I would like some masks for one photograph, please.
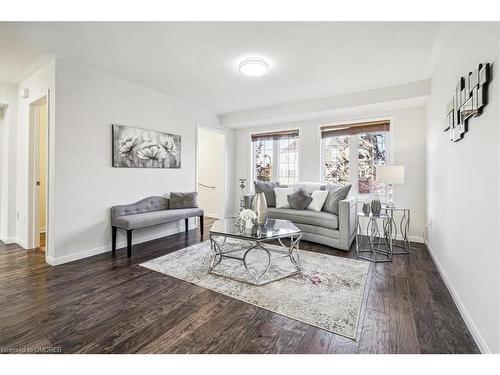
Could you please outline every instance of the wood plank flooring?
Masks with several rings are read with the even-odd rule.
[[[479,353],[471,336],[424,245],[418,243],[410,256],[395,256],[392,263],[371,265],[367,291],[360,323],[359,341],[354,341],[150,270],[137,266],[143,262],[200,242],[199,230],[192,230],[187,235],[182,233],[134,246],[132,259],[126,258],[126,249],[119,249],[114,257],[109,253],[54,267],[45,264],[45,253],[39,250],[26,251],[15,245],[0,244],[0,346],[3,351],[20,348],[59,347],[62,353]],[[353,250],[347,253],[316,244],[303,242],[302,249],[346,257],[356,257]],[[206,219],[206,238],[212,221]]]

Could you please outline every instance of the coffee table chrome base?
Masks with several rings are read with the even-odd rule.
[[[242,240],[251,244],[250,248],[244,249],[236,249],[224,251],[222,247],[226,243],[227,237],[219,234],[215,235],[210,234],[209,238],[211,243],[212,257],[209,272],[215,275],[222,276],[237,281],[246,283],[257,286],[260,286],[302,273],[302,268],[299,256],[299,243],[301,238],[301,234],[289,237],[290,241],[290,246],[285,245],[280,238],[278,239],[282,249],[268,248],[264,246],[266,241],[253,241],[248,239]],[[251,280],[235,277],[217,272],[213,269],[221,262],[223,258],[228,258],[242,261],[243,265]],[[275,278],[262,280],[267,273],[272,264],[273,257],[271,253],[281,254],[278,258],[287,257],[294,266],[296,270],[279,276]],[[252,251],[260,251],[264,252],[267,257],[267,265],[263,272],[259,275],[250,270],[247,257]],[[244,251],[243,257],[232,254]],[[216,237],[223,237],[223,242],[217,242]]]

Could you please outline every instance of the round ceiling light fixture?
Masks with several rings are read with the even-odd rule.
[[[250,57],[252,58],[247,58],[241,61],[239,65],[239,71],[243,74],[247,76],[253,77],[257,77],[262,76],[268,73],[270,69],[270,64],[265,59],[254,57]]]

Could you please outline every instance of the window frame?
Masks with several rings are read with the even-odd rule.
[[[257,176],[256,174],[255,161],[255,151],[254,142],[251,136],[267,135],[271,135],[274,133],[278,134],[286,132],[297,132],[297,158],[296,162],[297,168],[297,174],[296,178],[298,183],[300,179],[300,129],[296,128],[290,129],[281,129],[272,131],[260,132],[251,133],[249,136],[250,140],[250,174],[253,181],[255,181]],[[279,146],[280,139],[273,139],[273,151],[272,155],[273,161],[271,181],[279,181],[279,168],[280,144]],[[251,184],[253,187],[253,183]]]
[[[349,162],[349,184],[351,184],[351,190],[352,194],[358,197],[363,198],[369,197],[372,193],[360,193],[358,188],[359,160],[359,148],[358,135],[367,132],[362,132],[348,135],[349,139],[348,143],[349,147],[349,152],[351,156]],[[386,118],[367,119],[352,121],[348,121],[333,123],[328,122],[328,126],[332,126],[351,125],[361,123],[365,123],[383,121],[389,121],[389,130],[384,133],[387,133],[385,146],[386,150],[386,165],[390,165],[393,164],[392,144],[394,124],[393,118]],[[327,183],[326,178],[324,150],[325,148],[325,138],[322,137],[322,125],[319,128],[319,141],[320,145],[319,149],[320,171],[320,181],[323,183]],[[354,154],[355,159],[351,158]]]

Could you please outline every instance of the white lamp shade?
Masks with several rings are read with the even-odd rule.
[[[379,182],[391,184],[403,184],[404,182],[405,166],[393,166],[395,165],[385,166],[381,165],[376,167],[376,181]]]

